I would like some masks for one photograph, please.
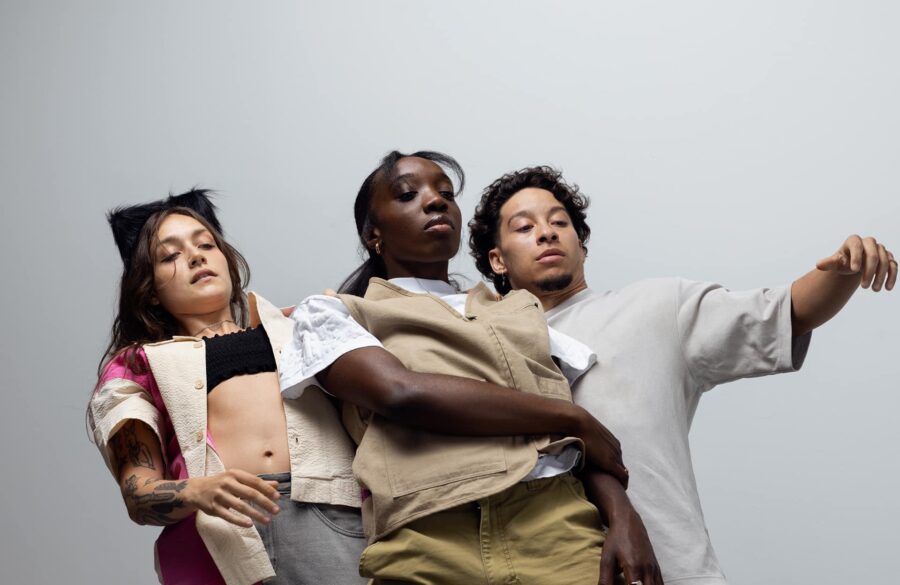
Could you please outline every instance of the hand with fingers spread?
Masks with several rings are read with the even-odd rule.
[[[861,238],[857,235],[850,235],[835,253],[819,261],[815,266],[819,270],[844,275],[859,274],[861,288],[870,288],[877,293],[880,289],[892,290],[896,282],[898,270],[898,264],[892,252],[872,237]]]
[[[277,482],[263,480],[255,475],[239,469],[232,469],[215,475],[190,478],[183,492],[183,498],[187,504],[212,516],[216,516],[238,526],[249,527],[253,525],[253,521],[267,523],[271,520],[270,516],[279,513],[277,502],[280,496],[276,488]]]

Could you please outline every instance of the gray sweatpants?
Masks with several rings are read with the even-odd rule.
[[[275,578],[265,583],[269,585],[362,585],[367,581],[360,577],[358,571],[359,558],[366,545],[359,510],[354,508],[290,501],[290,472],[259,475],[263,480],[278,481],[278,491],[283,495],[278,503],[281,512],[273,516],[269,524],[256,523],[256,527],[268,553],[276,574]]]

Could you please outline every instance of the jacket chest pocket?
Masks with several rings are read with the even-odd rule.
[[[542,364],[538,361],[524,356],[525,367],[533,376],[536,388],[539,394],[551,397],[565,399],[571,401],[571,390],[567,380],[555,367],[551,368]]]
[[[489,326],[492,335],[497,342],[504,357],[504,366],[508,369],[514,388],[524,391],[572,401],[569,384],[550,356],[550,344],[546,321],[539,307],[529,304],[514,312],[494,317]]]

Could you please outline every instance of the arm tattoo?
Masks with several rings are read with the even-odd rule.
[[[147,493],[138,494],[138,479],[137,475],[131,475],[125,482],[123,489],[123,494],[130,506],[134,520],[141,524],[148,524],[162,526],[172,524],[181,519],[169,516],[175,511],[185,506],[181,493],[187,485],[187,481],[170,481],[164,480],[158,483]],[[148,478],[144,483],[145,489],[156,481]]]
[[[152,458],[148,446],[137,437],[136,426],[135,421],[128,421],[116,434],[113,438],[113,447],[118,468],[122,469],[123,465],[127,463],[133,466],[146,468],[152,470],[156,469]]]

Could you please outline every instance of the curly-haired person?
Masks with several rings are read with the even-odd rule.
[[[804,360],[812,330],[832,318],[859,287],[892,290],[897,279],[897,264],[892,253],[874,239],[850,236],[835,253],[818,262],[815,269],[786,286],[735,292],[716,284],[674,278],[642,280],[616,291],[591,290],[585,281],[584,264],[590,230],[586,222],[587,199],[554,168],[538,166],[503,175],[486,188],[470,224],[470,248],[480,272],[502,293],[524,288],[540,299],[550,326],[590,346],[599,362],[573,386],[573,399],[606,425],[621,441],[625,463],[631,472],[630,499],[646,525],[665,582],[686,585],[723,585],[725,580],[706,530],[692,465],[687,435],[701,395],[716,385],[745,377],[796,371]],[[621,543],[628,550],[627,525],[611,525],[604,548],[608,559]]]

